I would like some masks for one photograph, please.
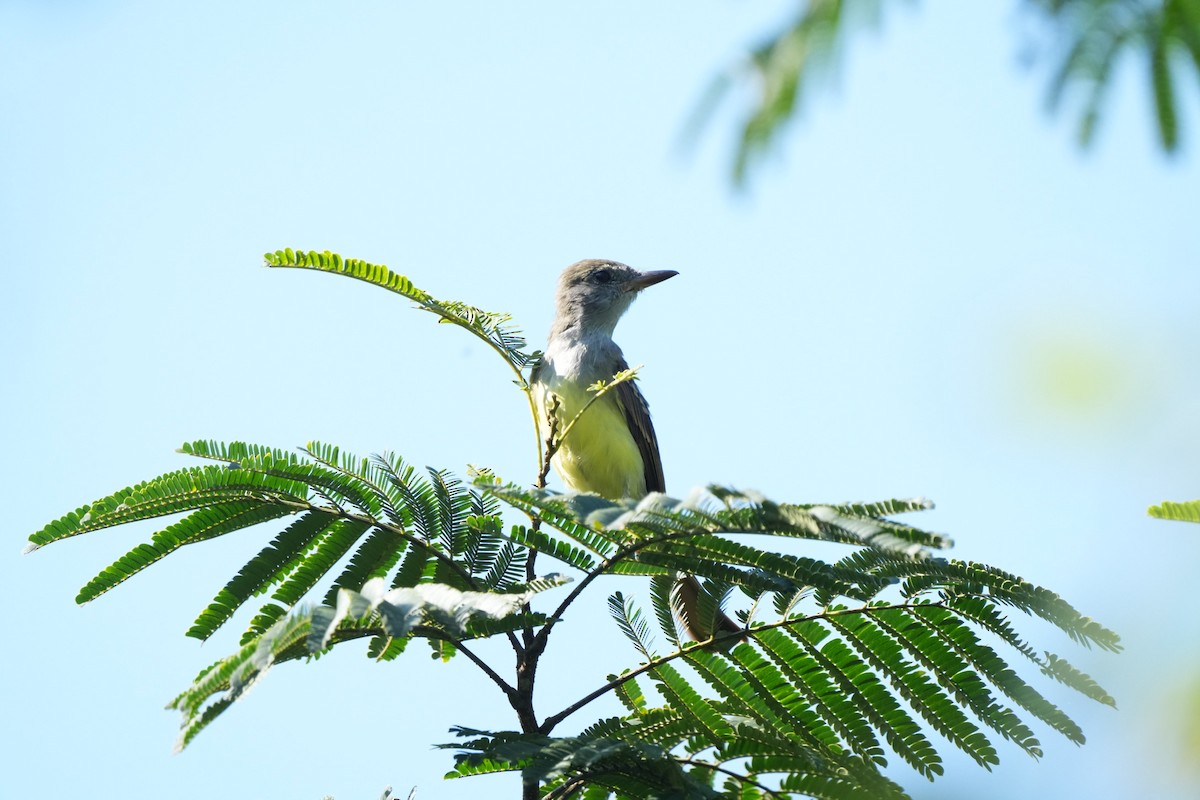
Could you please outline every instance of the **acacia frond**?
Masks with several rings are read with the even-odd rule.
[[[652,651],[651,632],[640,610],[633,604],[632,600],[626,599],[621,592],[617,592],[610,596],[608,602],[609,612],[622,632],[648,660],[653,658]]]
[[[257,555],[244,565],[237,575],[227,583],[210,604],[197,618],[186,634],[202,640],[208,638],[235,613],[237,609],[253,596],[261,593],[288,577],[300,563],[313,542],[340,519],[322,512],[310,511],[301,515]]]
[[[1148,514],[1153,517],[1161,519],[1195,522],[1200,522],[1200,499],[1181,503],[1165,501],[1160,504],[1148,508]]]
[[[501,484],[489,475],[469,486],[443,470],[416,471],[394,456],[361,459],[315,442],[299,454],[237,443],[193,442],[185,451],[218,462],[175,472],[115,493],[62,518],[30,537],[34,547],[124,522],[184,514],[100,574],[80,596],[88,600],[185,545],[199,542],[289,516],[289,524],[227,581],[188,633],[206,639],[253,597],[268,596],[251,620],[239,651],[209,668],[172,705],[184,713],[183,746],[277,662],[314,656],[339,643],[367,639],[370,658],[396,659],[414,637],[425,638],[442,659],[462,652],[507,693],[516,691],[468,647],[477,637],[508,636],[519,656],[541,648],[569,605],[599,577],[651,576],[652,609],[673,650],[663,655],[652,650],[649,625],[628,594],[613,593],[609,608],[645,661],[544,720],[537,734],[484,734],[466,746],[458,775],[515,768],[543,784],[548,798],[582,792],[633,798],[671,791],[677,796],[734,796],[903,797],[902,790],[879,772],[893,754],[928,778],[942,773],[942,759],[929,730],[986,768],[999,761],[992,737],[1009,740],[1034,757],[1042,753],[1033,720],[1079,743],[1084,734],[1061,708],[1011,667],[1001,651],[1010,647],[1047,677],[1109,706],[1116,703],[1094,680],[1057,656],[1034,649],[1006,615],[1013,609],[1044,619],[1079,643],[1118,651],[1118,637],[1055,594],[995,566],[933,557],[950,540],[885,516],[930,508],[925,500],[848,504],[789,504],[721,487],[686,502],[658,494],[622,503]],[[679,575],[698,576],[700,615],[713,617],[737,587],[751,608],[731,609],[748,627],[697,643],[681,643],[671,597]],[[566,583],[564,576],[524,577],[534,552],[559,560],[583,575],[551,615],[530,608],[534,594]],[[611,691],[626,706],[628,717],[600,722],[576,737],[553,739],[548,733],[569,715]],[[778,551],[780,539],[841,545],[847,554],[834,562]],[[504,523],[502,505],[530,517],[529,526]],[[301,607],[323,581],[325,605]]]
[[[719,796],[703,779],[699,780],[660,747],[629,738],[611,738],[595,735],[561,738],[507,731],[494,733],[454,727],[451,731],[469,740],[439,746],[457,751],[455,777],[502,771],[505,764],[510,769],[520,769],[523,778],[545,784],[546,791],[542,796],[548,799],[571,796],[587,787],[601,787],[589,790],[588,797],[602,797],[612,792],[618,797],[672,797],[681,800],[710,800]]]
[[[282,620],[253,642],[244,646],[234,655],[217,662],[201,672],[190,687],[174,699],[167,707],[182,712],[183,720],[176,748],[181,750],[205,727],[256,683],[276,661],[297,657],[302,653],[311,628],[311,619],[302,613]],[[216,695],[223,695],[210,705],[209,700]]]
[[[360,592],[345,588],[338,590],[334,606],[298,608],[246,643],[236,653],[210,666],[168,706],[184,714],[178,748],[184,748],[202,729],[234,703],[277,662],[315,656],[337,643],[371,637],[380,641],[404,642],[421,628],[424,636],[464,640],[545,622],[544,616],[527,614],[521,610],[534,594],[563,585],[568,579],[553,575],[534,580],[516,592],[463,592],[449,586],[427,583],[415,587],[387,590],[381,577],[369,580]]]
[[[1024,4],[1038,11],[1049,33],[1030,50],[1050,65],[1046,99],[1049,110],[1057,111],[1068,97],[1079,96],[1077,142],[1085,148],[1093,142],[1122,65],[1138,61],[1139,71],[1148,77],[1154,122],[1160,147],[1168,154],[1178,151],[1181,141],[1177,85],[1187,85],[1200,75],[1200,5],[1194,0],[1032,0]],[[863,30],[876,26],[881,14],[881,0],[811,0],[802,4],[744,57],[711,82],[692,115],[686,138],[693,140],[735,88],[744,90],[747,108],[740,129],[732,170],[734,186],[743,186],[753,168],[763,160],[790,122],[800,114],[806,99],[835,70],[850,42]]]
[[[500,620],[518,613],[536,593],[564,585],[569,579],[556,575],[542,577],[513,592],[464,592],[445,584],[426,583],[418,586],[386,590],[382,579],[372,579],[358,592],[344,588],[339,590],[334,607],[320,606],[311,613],[313,621],[310,651],[314,653],[325,649],[334,633],[344,622],[365,623],[378,618],[386,635],[392,638],[405,638],[419,625],[433,626],[448,633],[455,639],[469,638],[469,629],[476,618]]]
[[[458,301],[440,301],[413,285],[409,279],[390,270],[385,266],[354,259],[344,259],[336,253],[298,250],[288,248],[263,255],[267,266],[279,268],[300,268],[348,276],[394,292],[416,303],[418,307],[437,315],[441,321],[464,328],[482,340],[498,353],[518,375],[537,360],[538,353],[525,351],[526,342],[508,314],[489,312]],[[524,377],[518,377],[524,386]]]
[[[184,453],[218,463],[185,468],[113,493],[55,521],[30,537],[31,548],[123,523],[183,515],[168,524],[97,575],[80,591],[78,602],[88,602],[180,548],[240,531],[249,536],[262,523],[287,518],[288,524],[223,585],[187,631],[190,636],[207,640],[255,596],[265,596],[242,637],[244,648],[279,640],[277,634],[287,615],[325,582],[324,601],[332,606],[342,591],[358,592],[373,581],[390,581],[394,589],[411,589],[435,582],[448,584],[465,593],[518,592],[545,589],[546,584],[523,584],[528,548],[503,535],[497,500],[443,472],[419,473],[391,455],[362,460],[333,446],[311,443],[299,453],[247,444],[195,441],[180,447]],[[370,650],[372,657],[393,658],[403,650],[406,638],[376,625]],[[453,632],[465,638],[505,633],[512,627],[467,617]],[[214,705],[184,735],[185,743],[220,711]],[[544,624],[545,615],[518,614],[522,627]],[[339,628],[333,640],[350,635]],[[444,654],[455,652],[447,642]]]
[[[284,506],[266,506],[251,502],[236,502],[197,509],[181,520],[154,534],[149,542],[135,547],[92,579],[81,589],[76,598],[77,604],[88,602],[113,588],[147,567],[184,546],[215,538],[229,533],[292,514],[293,510]]]
[[[666,636],[669,642],[677,648],[681,648],[682,637],[679,620],[684,616],[685,609],[679,607],[680,599],[676,591],[678,582],[676,573],[666,570],[651,578],[650,587],[651,604],[660,629]],[[624,574],[619,568],[614,574]],[[624,566],[618,563],[618,567]]]
[[[515,508],[540,519],[544,525],[549,525],[576,542],[588,551],[602,557],[610,555],[625,538],[620,528],[611,528],[601,525],[592,517],[593,509],[606,510],[612,508],[612,502],[591,494],[562,494],[510,484],[500,484],[490,479],[476,481],[476,486]]]
[[[836,67],[850,34],[857,28],[874,24],[880,13],[878,0],[863,2],[808,2],[799,5],[792,18],[750,51],[745,58],[712,83],[694,116],[693,127],[698,127],[711,116],[720,102],[737,83],[746,84],[753,95],[741,129],[733,167],[733,182],[739,186],[744,183],[752,167],[766,155],[788,121],[797,113],[816,83]]]
[[[585,572],[593,570],[596,564],[595,559],[585,551],[571,544],[548,534],[540,530],[517,525],[511,528],[509,539],[517,545],[546,555]]]
[[[519,509],[552,517],[551,527],[578,542],[585,536],[615,547],[598,567],[611,575],[654,575],[650,589],[660,628],[677,636],[670,595],[677,573],[709,577],[714,609],[725,586],[738,585],[752,598],[773,597],[778,619],[750,619],[746,641],[721,654],[734,636],[656,656],[638,644],[647,664],[610,682],[636,720],[658,712],[637,689],[635,705],[619,686],[643,673],[650,676],[672,722],[657,743],[695,763],[713,753],[746,753],[735,744],[749,725],[782,738],[750,761],[751,768],[785,773],[776,787],[804,786],[836,796],[903,796],[878,773],[891,752],[927,778],[942,774],[942,758],[927,731],[931,729],[986,768],[999,762],[989,731],[1037,757],[1042,746],[1023,713],[1078,743],[1083,735],[1074,722],[1014,670],[978,633],[985,630],[1037,665],[1043,673],[1103,703],[1112,700],[1092,679],[1052,655],[1041,656],[1017,633],[1002,611],[1012,607],[1051,622],[1077,641],[1119,650],[1117,637],[1048,590],[992,566],[931,557],[930,550],[949,546],[949,539],[878,515],[923,510],[932,506],[923,500],[855,504],[783,505],[749,494],[718,488],[711,498],[683,502],[656,494],[640,501],[612,501],[503,485],[496,495]],[[763,537],[810,538],[855,548],[836,563],[779,553]],[[609,603],[626,635],[640,644],[645,638],[644,624],[635,630],[622,594]],[[671,664],[684,658],[711,691],[706,695]],[[825,777],[813,763],[832,765]]]
[[[578,736],[559,738],[505,731],[495,733],[461,728],[451,729],[466,741],[444,744],[439,747],[457,750],[455,777],[520,769],[524,778],[543,782],[543,798],[568,797],[581,790],[583,797],[632,799],[648,797],[697,798],[791,797],[796,795],[764,785],[761,775],[780,772],[796,785],[812,790],[804,796],[819,798],[854,798],[858,800],[892,800],[907,797],[898,785],[844,757],[826,758],[762,728],[742,724],[733,728],[730,746],[703,754],[681,755],[676,747],[687,728],[682,716],[664,708],[633,720],[607,719],[591,725]],[[718,778],[737,788],[736,793],[719,792],[713,787]]]
[[[1178,111],[1175,87],[1178,74],[1184,71],[1200,71],[1200,6],[1193,0],[1170,0],[1158,3],[1128,3],[1111,0],[1041,0],[1034,4],[1042,10],[1056,37],[1054,57],[1059,61],[1050,83],[1047,99],[1050,110],[1057,110],[1072,92],[1083,97],[1077,136],[1079,143],[1086,147],[1092,143],[1113,85],[1118,66],[1132,58],[1145,59],[1159,143],[1164,152],[1174,153],[1180,145]]]
[[[618,699],[627,710],[640,716],[646,712],[648,707],[645,696],[634,678],[618,681],[617,676],[609,674],[606,679],[611,683],[616,684],[615,693]]]

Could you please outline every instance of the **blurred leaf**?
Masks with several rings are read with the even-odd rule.
[[[1165,501],[1159,505],[1149,507],[1148,514],[1153,517],[1161,519],[1195,522],[1200,522],[1200,499],[1188,502],[1180,503]]]
[[[1079,97],[1077,139],[1082,148],[1091,145],[1104,113],[1118,67],[1130,58],[1145,62],[1159,144],[1167,154],[1178,150],[1181,139],[1176,85],[1197,86],[1181,77],[1200,78],[1200,0],[1025,0],[1050,40],[1048,60],[1054,64],[1046,98],[1050,109],[1057,112],[1070,97]],[[777,142],[789,122],[801,114],[806,98],[837,69],[852,37],[865,29],[878,27],[883,5],[879,0],[799,0],[792,19],[770,34],[743,59],[712,81],[698,103],[689,123],[688,140],[713,118],[718,107],[740,87],[749,97],[749,109],[742,123],[732,169],[733,185],[743,187],[752,171]]]

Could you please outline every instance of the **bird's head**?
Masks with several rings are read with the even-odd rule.
[[[641,272],[621,263],[607,260],[592,259],[578,262],[567,268],[561,275],[556,298],[557,326],[563,329],[578,327],[581,332],[605,332],[610,335],[619,319],[642,289],[679,274],[672,270]]]

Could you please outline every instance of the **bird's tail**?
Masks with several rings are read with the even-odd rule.
[[[680,575],[673,589],[676,614],[690,637],[697,641],[705,641],[714,637],[724,637],[729,634],[740,633],[740,638],[727,640],[728,646],[732,646],[735,641],[746,641],[745,628],[714,606],[713,613],[705,614],[701,611],[701,595],[703,588],[697,579],[690,575]]]

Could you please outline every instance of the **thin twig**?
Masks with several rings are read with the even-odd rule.
[[[474,653],[458,639],[437,628],[427,628],[423,626],[416,626],[413,631],[425,630],[438,635],[430,635],[426,638],[442,639],[450,643],[485,673],[511,700],[516,693],[516,689],[509,684],[492,668],[480,657]]]

